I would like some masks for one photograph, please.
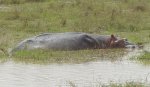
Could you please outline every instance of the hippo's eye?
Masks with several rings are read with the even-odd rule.
[[[27,42],[28,44],[33,43],[33,40],[27,40]]]
[[[124,41],[129,41],[125,38],[123,38]]]

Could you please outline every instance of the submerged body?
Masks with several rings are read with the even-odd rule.
[[[90,49],[96,49],[113,48],[123,48],[131,46],[137,46],[133,44],[128,42],[126,39],[122,39],[113,35],[97,35],[84,33],[76,32],[69,32],[65,33],[47,33],[32,37],[25,40],[24,40],[18,44],[15,48],[10,51],[13,52],[20,50],[28,50],[37,49],[54,50],[73,50]]]

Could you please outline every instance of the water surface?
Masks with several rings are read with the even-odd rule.
[[[129,60],[129,57],[140,55],[142,51],[138,50],[135,50],[130,52],[122,58],[124,59],[122,60],[114,61],[112,62],[108,60],[103,61],[91,62],[79,64],[46,64],[48,65],[33,64],[17,63],[11,60],[3,63],[0,63],[0,86],[3,87],[57,87],[61,86],[62,87],[70,87],[69,82],[75,83],[74,84],[78,87],[91,87],[95,86],[99,84],[108,84],[111,82],[119,83],[123,83],[131,81],[139,82],[150,83],[150,66],[145,66],[139,63],[136,62],[138,61]]]

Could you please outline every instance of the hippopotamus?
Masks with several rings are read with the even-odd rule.
[[[53,50],[64,50],[62,51],[69,50],[74,50],[91,49],[98,49],[115,48],[125,48],[129,47],[134,48],[138,45],[136,45],[128,41],[127,39],[118,37],[112,34],[113,35],[104,35],[92,34],[80,32],[67,32],[65,33],[46,33],[35,36],[32,37],[24,40],[19,43],[18,44],[15,48],[14,48],[9,52],[15,52],[21,50],[31,50],[36,49]]]

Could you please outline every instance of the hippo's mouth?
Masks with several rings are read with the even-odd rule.
[[[120,47],[129,48],[134,48],[132,49],[137,48],[143,48],[143,45],[138,45],[134,43],[130,42],[125,38],[121,39],[119,39],[115,41],[116,45],[115,43],[116,47],[122,46]]]

